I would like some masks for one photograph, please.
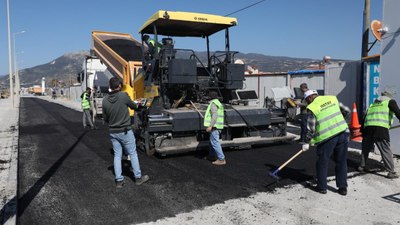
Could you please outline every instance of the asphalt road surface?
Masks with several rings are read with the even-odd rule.
[[[18,224],[28,225],[35,224],[129,224],[147,222],[202,208],[236,198],[248,196],[257,192],[273,192],[275,188],[295,183],[303,184],[312,179],[315,172],[315,151],[309,151],[302,154],[284,169],[278,173],[281,178],[279,182],[268,176],[268,172],[278,167],[298,151],[301,146],[294,142],[255,147],[249,150],[236,150],[226,151],[227,165],[222,167],[214,166],[204,158],[206,151],[163,157],[148,157],[140,151],[139,156],[142,172],[150,176],[152,180],[141,186],[135,186],[129,167],[128,161],[123,162],[125,180],[127,181],[123,188],[116,189],[114,181],[112,147],[108,137],[107,127],[99,121],[96,122],[98,130],[84,130],[82,126],[82,113],[59,105],[35,98],[22,98],[20,108],[18,198]],[[334,174],[334,163],[330,164],[329,176]],[[355,162],[349,160],[349,170],[355,167]]]

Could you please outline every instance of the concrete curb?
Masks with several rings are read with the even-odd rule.
[[[0,188],[0,205],[1,209],[0,214],[0,224],[12,225],[16,225],[17,209],[17,204],[18,166],[18,144],[19,126],[18,128],[19,120],[19,98],[14,102],[16,107],[12,107],[11,99],[5,99],[0,101],[0,119],[1,123],[0,132],[0,179],[1,183]]]

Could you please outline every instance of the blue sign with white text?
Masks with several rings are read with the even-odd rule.
[[[379,62],[371,62],[369,66],[369,104],[373,103],[375,99],[377,99],[379,96],[379,85],[380,77]]]

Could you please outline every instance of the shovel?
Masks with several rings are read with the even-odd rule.
[[[303,152],[305,151],[302,149],[299,151],[284,163],[278,168],[274,171],[273,172],[269,172],[269,176],[270,176],[278,180],[280,178],[277,175],[278,172],[288,164],[294,159],[298,156]]]

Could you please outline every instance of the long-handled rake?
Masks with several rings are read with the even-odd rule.
[[[280,179],[279,178],[277,175],[278,172],[288,164],[294,159],[298,156],[303,152],[305,151],[302,149],[299,151],[284,163],[278,168],[274,171],[273,172],[269,172],[269,176],[270,176],[276,179]]]

